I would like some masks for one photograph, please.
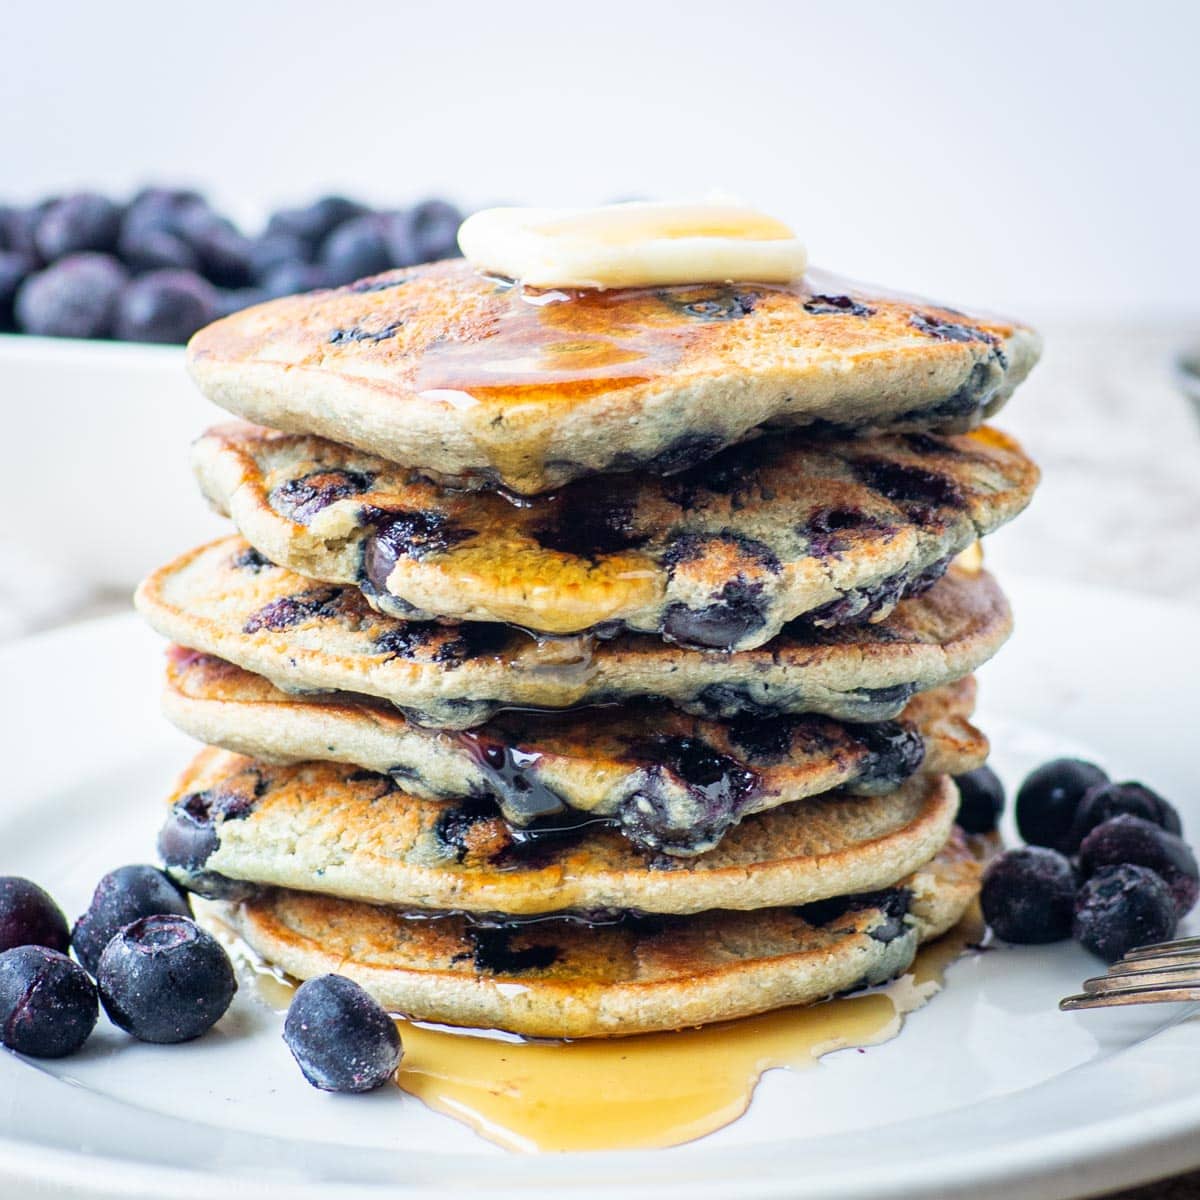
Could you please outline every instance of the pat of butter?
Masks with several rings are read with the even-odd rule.
[[[740,281],[784,284],[802,276],[808,261],[805,249],[785,224],[752,209],[736,205],[708,203],[686,204],[636,202],[586,209],[495,208],[474,214],[460,226],[458,241],[465,258],[481,270],[504,275],[532,288],[604,288]]]

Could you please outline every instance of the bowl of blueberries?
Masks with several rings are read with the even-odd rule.
[[[343,284],[380,271],[456,255],[460,209],[440,198],[386,211],[337,194],[271,212],[257,229],[241,226],[194,189],[153,186],[121,199],[86,190],[25,204],[0,202],[0,386],[8,435],[21,449],[6,465],[7,497],[14,511],[37,511],[37,521],[10,521],[0,538],[0,552],[27,571],[93,588],[126,590],[184,539],[205,540],[224,531],[217,517],[202,510],[179,460],[189,442],[213,422],[230,419],[193,389],[184,369],[182,346],[195,331],[217,318],[274,297]]]

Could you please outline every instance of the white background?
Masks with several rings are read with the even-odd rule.
[[[1200,4],[1180,0],[1130,4],[1013,0],[1009,3],[738,0],[555,2],[472,0],[435,4],[220,0],[186,4],[59,1],[49,5],[2,4],[5,50],[0,78],[0,194],[28,196],[84,183],[122,190],[150,178],[198,182],[245,215],[334,186],[390,204],[441,191],[466,202],[589,202],[636,194],[669,198],[719,187],[793,220],[817,262],[848,274],[1025,315],[1200,314]]]

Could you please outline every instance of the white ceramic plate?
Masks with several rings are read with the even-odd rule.
[[[878,1048],[829,1056],[810,1072],[769,1072],[744,1119],[695,1144],[651,1153],[534,1156],[507,1154],[392,1088],[366,1097],[329,1097],[306,1086],[279,1038],[280,1018],[243,992],[217,1030],[194,1044],[167,1048],[138,1046],[103,1023],[82,1054],[60,1062],[35,1063],[0,1053],[0,1195],[225,1199],[230,1196],[356,1198],[387,1195],[797,1197],[849,1200],[953,1197],[1061,1200],[1200,1165],[1200,1026],[1193,1007],[1174,1005],[1066,1016],[1055,1003],[1099,965],[1075,946],[1006,948],[967,958],[950,968],[946,990],[911,1018],[900,1037]],[[15,644],[0,651],[6,778],[0,797],[0,872],[30,875],[52,889],[72,914],[81,910],[96,879],[113,865],[150,858],[162,795],[190,748],[156,716],[161,646],[131,618],[118,618]],[[1012,586],[1020,633],[984,675],[982,723],[994,736],[997,762],[1011,787],[1033,763],[1062,752],[1088,752],[1121,777],[1143,777],[1178,802],[1192,836],[1200,834],[1195,770],[1200,613],[1145,599],[1039,584]]]

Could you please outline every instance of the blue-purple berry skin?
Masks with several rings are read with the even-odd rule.
[[[109,942],[123,927],[140,918],[157,914],[191,915],[188,897],[162,870],[148,864],[130,864],[110,872],[101,879],[94,891],[88,908],[76,922],[71,935],[71,944],[79,961],[93,976],[97,971],[100,959]]]
[[[1185,915],[1195,906],[1200,890],[1200,868],[1190,847],[1179,837],[1140,817],[1124,814],[1112,818],[1089,832],[1080,845],[1079,860],[1082,874],[1086,879],[1107,865],[1132,864],[1148,868],[1160,876],[1172,894],[1179,918]]]
[[[189,244],[178,234],[167,229],[151,227],[142,228],[136,226],[122,231],[118,245],[118,253],[124,264],[136,274],[165,269],[199,270],[200,265],[199,257]]]
[[[14,305],[17,324],[22,331],[35,335],[80,338],[100,338],[109,336],[113,330],[119,297],[127,281],[126,272],[115,259],[103,254],[88,252],[68,256],[26,278],[17,291]]]
[[[1089,789],[1079,805],[1070,834],[1070,849],[1076,851],[1084,838],[1093,829],[1113,817],[1124,814],[1140,817],[1175,835],[1183,834],[1179,814],[1169,802],[1139,782],[1127,781],[1122,783],[1110,782]]]
[[[26,945],[38,945],[63,953],[67,952],[70,942],[70,933],[65,916],[49,894],[30,880],[17,876],[1,876],[0,881],[0,952]]]
[[[323,1091],[359,1093],[377,1089],[393,1077],[402,1057],[402,1043],[394,1021],[365,990],[348,978],[331,974],[308,980],[297,990],[286,1017],[283,1037],[309,1083]]]
[[[369,214],[356,217],[341,224],[331,232],[321,246],[319,260],[333,285],[338,286],[387,270],[392,264],[385,222],[380,216]]]
[[[1173,938],[1178,924],[1171,891],[1158,874],[1146,867],[1124,863],[1101,867],[1081,887],[1075,901],[1073,935],[1085,948],[1111,964],[1136,947]]]
[[[119,299],[116,320],[116,334],[121,340],[174,344],[183,344],[198,330],[216,318],[219,311],[219,296],[212,284],[192,272],[177,270],[162,270],[148,273],[131,282],[123,291]]]
[[[172,1045],[202,1036],[226,1012],[238,987],[227,953],[213,937],[185,916],[153,915],[139,919],[122,928],[107,945],[98,964],[97,983],[102,1005],[112,1022],[141,1041]]]
[[[1003,785],[996,773],[989,767],[985,765],[954,778],[961,798],[956,821],[964,831],[971,834],[986,834],[995,830],[1004,808],[1005,796]]]
[[[460,256],[456,234],[463,219],[462,213],[453,205],[438,199],[429,199],[415,206],[411,213],[412,232],[419,263]]]
[[[985,920],[997,936],[1006,941],[1019,944],[1039,944],[1060,941],[1070,936],[1076,887],[1075,873],[1068,859],[1058,852],[1045,847],[1025,846],[1004,852],[991,862],[984,873],[981,892],[981,903]]]
[[[304,241],[294,234],[279,231],[274,233],[265,233],[252,241],[248,251],[249,263],[257,284],[263,284],[275,269],[290,264],[308,262],[309,251]]]
[[[46,262],[53,262],[68,255],[88,251],[109,252],[116,247],[122,216],[120,208],[105,196],[92,192],[81,192],[64,197],[51,206],[42,216],[35,229],[34,240],[39,256]]]
[[[58,1058],[71,1054],[83,1046],[95,1025],[98,1017],[97,991],[84,969],[57,950],[31,945],[0,952],[0,1041],[8,1048],[33,1057]]]
[[[327,195],[306,206],[278,210],[268,219],[266,234],[285,233],[300,239],[311,255],[334,228],[350,220],[367,213],[368,209],[360,203],[339,195]]]
[[[35,259],[18,251],[0,249],[0,331],[6,332],[16,329],[14,305],[16,294],[23,281],[37,270],[37,264]]]
[[[1064,852],[1071,852],[1074,848],[1070,843],[1071,830],[1079,805],[1089,788],[1108,782],[1108,775],[1096,765],[1082,760],[1065,758],[1051,761],[1038,767],[1026,777],[1018,791],[1015,802],[1016,822],[1021,835],[1028,844],[1048,847]]]
[[[274,298],[308,292],[332,286],[331,280],[324,267],[317,264],[295,262],[283,264],[268,272],[263,282],[263,289],[269,297]]]

